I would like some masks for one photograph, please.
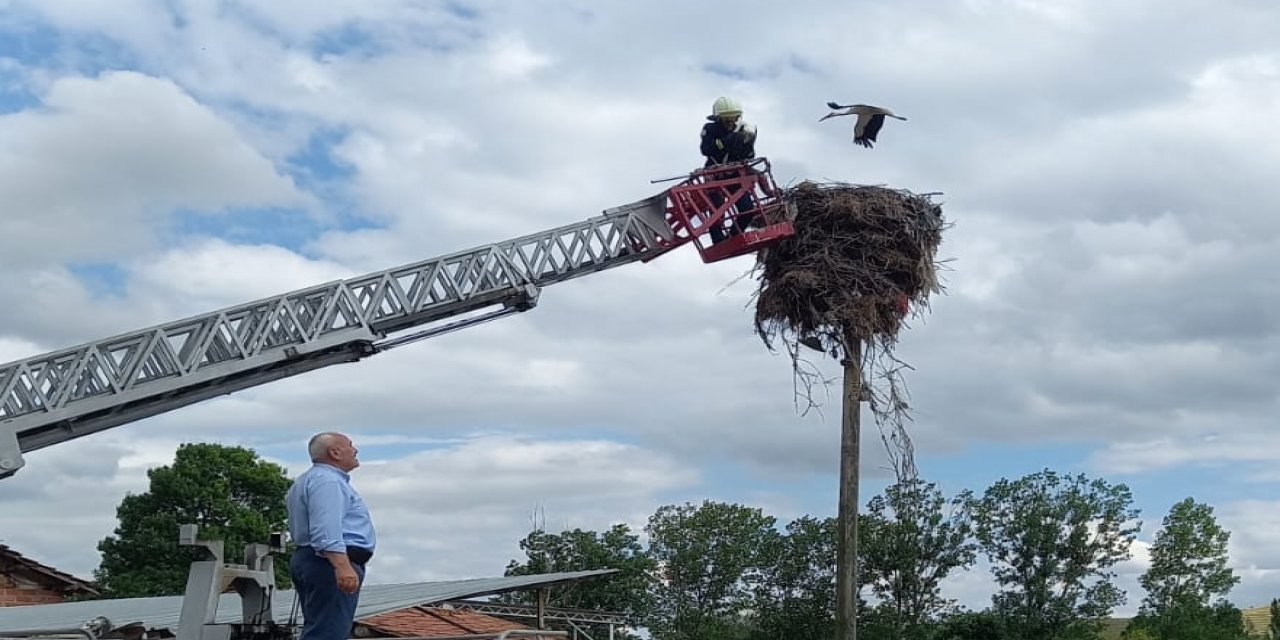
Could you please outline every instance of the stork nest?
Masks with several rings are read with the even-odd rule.
[[[755,324],[757,332],[770,348],[779,337],[815,337],[838,358],[848,338],[866,342],[896,338],[907,316],[902,306],[918,309],[927,307],[929,294],[941,292],[935,259],[945,225],[940,206],[924,196],[878,186],[857,186],[838,183],[822,184],[805,181],[787,191],[785,198],[796,206],[795,235],[761,253],[758,275],[760,283],[756,304]]]
[[[759,285],[756,297],[755,331],[772,351],[780,342],[791,356],[797,380],[797,397],[808,402],[807,410],[818,405],[812,393],[815,383],[824,382],[816,367],[807,367],[800,344],[810,343],[837,360],[849,358],[856,340],[861,352],[864,387],[900,479],[914,474],[910,442],[903,424],[908,420],[906,394],[900,379],[901,370],[908,367],[892,354],[899,333],[907,319],[926,311],[931,294],[941,293],[936,256],[946,224],[940,207],[929,196],[883,187],[805,181],[787,190],[785,197],[795,208],[795,235],[761,252],[756,269]]]

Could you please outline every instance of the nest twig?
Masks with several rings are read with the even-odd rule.
[[[907,319],[927,311],[930,295],[942,292],[935,255],[947,224],[940,207],[927,196],[884,187],[805,182],[787,190],[785,197],[795,207],[795,236],[761,252],[757,269],[759,284],[756,300],[755,330],[770,349],[781,343],[792,358],[797,400],[805,402],[804,412],[819,406],[812,391],[826,383],[817,369],[803,358],[802,343],[842,361],[851,351],[849,341],[858,341],[862,346],[861,371],[870,378],[863,385],[869,392],[869,401],[898,478],[914,477],[913,451],[905,425],[910,419],[907,395],[900,373],[910,367],[893,356],[897,337]]]

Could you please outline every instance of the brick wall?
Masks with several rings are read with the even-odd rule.
[[[61,603],[65,600],[61,593],[31,585],[20,585],[9,576],[0,574],[0,607],[5,607],[29,605]]]
[[[51,604],[63,602],[64,598],[60,593],[50,590],[35,588],[0,588],[0,607],[5,607],[44,604]]]

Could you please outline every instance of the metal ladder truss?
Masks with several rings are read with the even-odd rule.
[[[338,363],[352,362],[391,348],[533,308],[541,287],[641,260],[649,260],[673,248],[673,235],[665,219],[665,193],[604,211],[603,215],[562,227],[345,280],[331,282],[70,348],[0,365],[0,478],[11,475],[24,464],[21,454],[223,395]],[[417,329],[408,335],[388,336]]]

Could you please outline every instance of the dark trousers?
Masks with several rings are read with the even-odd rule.
[[[725,221],[712,225],[709,230],[711,238],[713,244],[722,241],[728,236],[740,234],[753,220],[758,214],[750,212],[755,208],[749,194],[745,193],[737,199],[735,205],[738,215],[733,220],[734,226],[726,232]],[[713,191],[708,194],[714,206],[718,208],[724,201],[724,197],[717,191]],[[742,189],[736,185],[728,187],[730,195]],[[733,213],[731,209],[726,215]]]
[[[346,640],[351,638],[354,616],[360,593],[346,594],[338,589],[334,569],[327,558],[317,554],[309,547],[299,547],[292,555],[291,574],[296,594],[300,601],[304,622],[300,640]],[[352,562],[362,585],[365,573],[364,565]]]

